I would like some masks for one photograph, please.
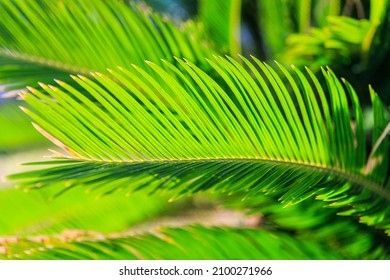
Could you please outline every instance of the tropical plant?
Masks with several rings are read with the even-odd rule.
[[[110,0],[90,1],[19,1],[1,0],[0,5],[0,80],[8,96],[19,95],[18,104],[32,121],[32,126],[58,148],[51,148],[52,159],[28,164],[31,170],[8,175],[9,183],[29,192],[5,188],[0,193],[3,217],[0,221],[0,234],[8,236],[0,239],[0,258],[9,259],[390,259],[390,212],[389,139],[390,125],[388,108],[371,86],[362,91],[323,65],[324,60],[339,71],[345,71],[336,56],[352,57],[361,50],[361,73],[379,72],[381,65],[369,63],[380,41],[385,40],[387,1],[371,4],[370,21],[338,15],[343,1],[329,1],[323,14],[313,13],[324,30],[310,31],[311,1],[280,1],[279,10],[270,8],[268,1],[200,1],[199,15],[184,23],[165,19],[142,4]],[[238,35],[240,30],[240,10],[255,4],[260,8],[258,14],[265,50],[258,52],[262,59],[278,58],[281,62],[267,63],[256,57],[237,53],[248,48]],[[340,40],[330,56],[327,43],[319,43],[315,56],[305,50],[319,33],[327,34],[326,42],[338,40],[341,26],[355,26],[343,34],[360,40]],[[269,23],[271,12],[283,14],[293,3],[297,12],[279,23]],[[308,67],[284,66],[292,60],[307,62]],[[299,53],[293,38],[304,38]],[[285,27],[296,25],[297,35]],[[389,58],[389,48],[379,55]],[[325,1],[312,1],[315,8]],[[326,21],[323,15],[327,13],[332,16]]]

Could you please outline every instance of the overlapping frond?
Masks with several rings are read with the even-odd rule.
[[[381,145],[368,168],[363,119],[358,99],[350,84],[344,80],[344,86],[330,70],[323,72],[329,94],[325,93],[316,77],[308,70],[308,78],[299,70],[293,67],[293,76],[283,66],[278,66],[293,91],[291,95],[273,67],[256,60],[242,59],[247,69],[234,59],[217,57],[207,61],[218,75],[214,79],[189,61],[177,60],[180,69],[165,60],[166,70],[154,63],[147,64],[160,79],[159,84],[142,68],[135,66],[130,70],[123,69],[110,71],[115,80],[99,73],[94,74],[96,81],[81,76],[72,78],[95,98],[98,105],[67,84],[57,80],[59,87],[42,85],[43,92],[32,88],[22,97],[33,109],[24,109],[34,120],[36,128],[54,143],[68,152],[68,158],[50,162],[54,167],[10,176],[20,180],[22,186],[39,187],[61,182],[68,187],[80,185],[106,193],[120,187],[127,187],[132,190],[147,188],[152,191],[164,189],[173,190],[180,195],[209,190],[230,193],[246,192],[249,197],[261,193],[277,195],[285,205],[291,205],[313,196],[339,208],[341,214],[359,216],[361,222],[389,231],[390,227],[389,212],[390,191],[384,186],[388,168],[388,138]],[[384,106],[371,89],[376,131],[382,131],[387,124]],[[374,143],[380,135],[374,134]]]
[[[147,234],[123,237],[119,236],[113,237],[82,232],[70,235],[64,235],[51,238],[43,237],[15,240],[14,238],[0,239],[0,259],[39,259],[43,260],[60,259],[148,259],[161,260],[194,259],[198,260],[255,259],[340,259],[344,257],[336,252],[329,251],[320,244],[312,241],[294,239],[286,234],[264,230],[250,229],[218,228],[206,228],[197,226],[180,229],[174,228],[162,228],[155,234]]]
[[[311,199],[304,200],[300,203],[287,208],[277,202],[277,198],[272,197],[272,195],[259,195],[248,197],[243,201],[238,195],[227,197],[216,193],[215,198],[221,204],[228,208],[243,209],[250,215],[260,215],[259,222],[259,226],[263,228],[269,228],[284,232],[288,232],[293,236],[298,238],[320,242],[328,248],[338,252],[348,259],[378,259],[390,256],[390,240],[383,233],[365,225],[359,223],[355,220],[348,217],[337,215],[337,209],[326,207],[327,202]]]
[[[19,89],[27,85],[34,86],[39,81],[47,81],[54,78],[63,79],[65,73],[89,74],[90,71],[102,71],[108,67],[115,67],[119,66],[128,67],[133,63],[141,65],[145,59],[158,63],[162,57],[171,60],[174,55],[199,61],[210,54],[212,50],[206,43],[199,26],[192,22],[188,22],[179,27],[157,14],[134,5],[130,7],[117,1],[90,0],[81,2],[76,0],[56,1],[19,1],[1,0],[0,5],[0,84],[7,84],[5,90]]]

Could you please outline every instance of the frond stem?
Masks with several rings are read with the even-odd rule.
[[[22,53],[12,50],[0,48],[0,56],[1,56],[13,59],[20,60],[36,64],[47,67],[52,68],[66,72],[70,72],[72,73],[88,75],[92,72],[96,72],[96,70],[92,70],[78,66],[67,64],[57,61],[44,58],[31,55],[30,54]]]
[[[262,162],[288,166],[294,168],[301,167],[330,175],[334,175],[355,184],[366,187],[371,191],[381,196],[390,202],[390,192],[382,185],[362,175],[356,173],[352,173],[336,167],[331,167],[324,165],[313,163],[294,161],[288,161],[280,159],[260,158],[196,158],[174,159],[152,159],[144,160],[122,161],[99,160],[83,158],[66,157],[61,155],[61,158],[83,161],[112,164],[122,164],[145,163],[149,163],[158,162],[162,163],[166,162],[169,163],[197,162],[209,162],[234,161],[243,162],[247,161],[256,162]],[[59,158],[57,154],[57,159]]]

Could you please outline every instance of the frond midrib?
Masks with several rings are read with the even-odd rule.
[[[305,169],[309,171],[314,171],[329,175],[333,175],[346,180],[351,183],[359,185],[368,189],[384,198],[390,202],[390,192],[385,189],[382,185],[375,181],[368,178],[361,174],[355,173],[339,168],[317,163],[280,159],[253,157],[226,157],[202,158],[162,159],[152,159],[130,160],[124,160],[120,161],[91,159],[75,157],[64,157],[67,159],[77,160],[85,162],[89,162],[113,164],[123,164],[146,163],[172,163],[195,162],[229,162],[233,161],[240,162],[257,162],[270,163],[278,165],[284,165],[296,169]]]
[[[74,73],[86,75],[89,75],[94,72],[99,71],[96,69],[89,69],[77,65],[67,64],[57,60],[53,60],[42,57],[36,56],[26,53],[19,52],[14,50],[0,48],[0,56],[4,57],[32,63],[46,67],[56,69],[61,71]]]

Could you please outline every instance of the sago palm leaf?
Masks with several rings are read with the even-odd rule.
[[[215,196],[219,204],[229,208],[240,209],[247,212],[249,216],[255,215],[259,221],[259,227],[269,229],[277,229],[278,231],[287,232],[292,236],[301,239],[315,241],[325,245],[329,250],[333,250],[338,252],[348,259],[379,259],[385,256],[390,256],[390,240],[383,235],[383,233],[347,217],[343,216],[337,216],[337,209],[326,207],[327,202],[311,199],[305,200],[298,204],[286,208],[270,195],[259,195],[248,197],[243,202],[238,195],[227,197],[217,194]]]
[[[107,192],[119,188],[159,190],[174,190],[179,196],[209,190],[230,194],[246,192],[248,196],[264,193],[280,197],[281,202],[288,206],[314,196],[340,209],[340,214],[358,216],[361,222],[381,228],[390,233],[390,195],[389,188],[384,186],[388,170],[388,157],[389,141],[385,138],[367,162],[366,143],[362,114],[358,99],[351,85],[344,80],[345,88],[330,70],[322,72],[328,86],[329,95],[325,93],[316,77],[308,70],[309,78],[293,66],[294,77],[280,64],[279,69],[290,84],[291,95],[273,68],[256,60],[242,59],[248,70],[234,59],[217,57],[207,61],[218,75],[214,79],[189,61],[178,60],[180,69],[165,60],[167,70],[151,62],[147,63],[160,79],[160,85],[142,68],[135,66],[130,70],[121,69],[110,72],[116,80],[99,73],[94,74],[96,82],[82,76],[72,78],[95,98],[95,103],[67,84],[57,80],[59,87],[41,85],[46,94],[33,88],[22,96],[32,109],[23,109],[33,118],[35,127],[54,143],[69,153],[58,160],[40,164],[51,164],[55,167],[10,176],[20,180],[22,186],[39,187],[61,182],[67,187],[82,187]],[[374,144],[386,125],[385,109],[376,94],[370,88],[373,104],[375,124]]]
[[[278,58],[281,53],[286,47],[286,39],[294,33],[299,33],[301,37],[305,38],[304,34],[308,32],[313,25],[322,28],[326,23],[326,18],[329,16],[336,16],[340,14],[340,0],[319,1],[305,0],[281,0],[269,1],[257,0],[259,29],[261,30],[261,36],[263,39],[266,46],[265,49],[268,58]]]
[[[352,62],[353,58],[360,56],[363,51],[362,45],[369,32],[371,24],[368,20],[359,20],[347,17],[339,16],[327,17],[328,25],[322,28],[313,28],[307,33],[299,33],[290,35],[286,42],[286,47],[281,56],[285,61],[299,65],[304,65],[310,62],[312,64],[311,68],[319,69],[321,65],[347,65]]]
[[[372,61],[384,56],[388,48],[383,42],[382,38],[386,39],[387,34],[383,34],[383,25],[388,23],[386,23],[390,9],[390,5],[388,0],[383,0],[379,1],[370,1],[370,19],[357,19],[345,16],[337,15],[330,16],[326,18],[327,24],[320,28],[314,27],[304,33],[291,34],[286,41],[286,47],[280,57],[283,61],[297,65],[303,65],[310,64],[312,69],[319,69],[321,65],[348,65],[358,58],[359,58],[361,65],[370,64],[371,59]],[[379,48],[379,40],[382,44]]]
[[[18,89],[28,85],[34,85],[39,81],[50,81],[54,78],[61,79],[68,79],[70,73],[83,73],[88,74],[92,71],[102,71],[108,67],[115,67],[119,66],[128,67],[133,63],[142,65],[145,58],[158,63],[161,58],[172,59],[173,55],[199,60],[212,52],[211,48],[206,44],[199,27],[192,22],[188,22],[179,27],[157,14],[134,5],[130,7],[117,1],[90,0],[81,2],[76,0],[56,1],[47,0],[43,1],[20,1],[0,0],[0,83],[6,86],[4,90]]]
[[[172,228],[162,228],[155,234],[148,234],[132,236],[122,236],[113,237],[82,232],[54,237],[42,237],[16,240],[11,237],[0,239],[0,259],[84,259],[153,259],[157,260],[178,259],[195,259],[200,260],[221,259],[343,259],[342,255],[328,250],[320,244],[307,240],[297,240],[285,234],[266,230],[223,228],[206,228],[197,226],[182,229]]]

